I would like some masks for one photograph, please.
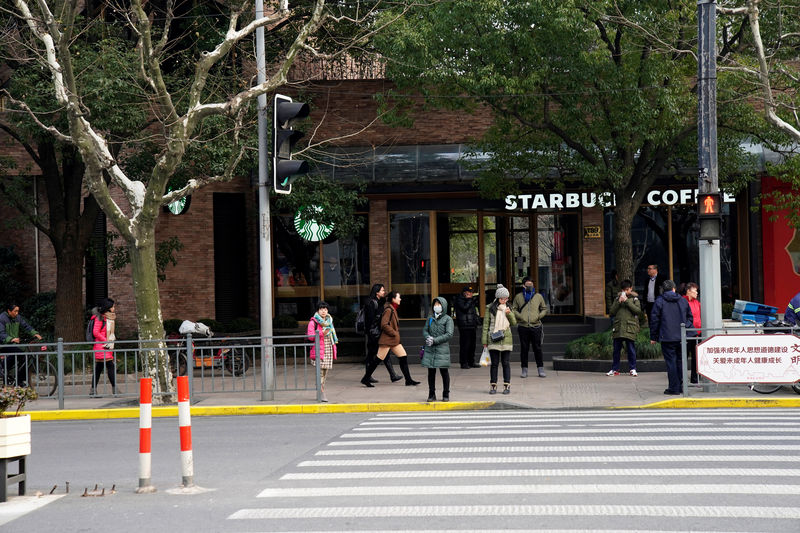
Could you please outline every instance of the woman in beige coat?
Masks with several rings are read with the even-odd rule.
[[[482,337],[482,343],[484,348],[488,347],[491,360],[490,375],[490,394],[497,394],[498,365],[502,362],[503,367],[504,387],[503,394],[510,394],[510,356],[513,349],[511,326],[517,323],[515,316],[508,305],[509,293],[508,289],[498,283],[495,295],[495,300],[487,307],[483,322]]]

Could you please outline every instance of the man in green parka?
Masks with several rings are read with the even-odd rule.
[[[449,401],[449,389],[450,379],[449,375],[450,359],[450,349],[449,344],[454,332],[453,320],[447,313],[447,301],[442,297],[437,297],[431,303],[432,312],[426,321],[423,331],[423,337],[425,341],[424,351],[421,362],[422,366],[428,368],[429,397],[427,401],[432,402],[436,400],[435,393],[435,387],[436,369],[439,368],[442,377],[443,385],[442,401]]]
[[[626,341],[628,359],[631,376],[635,377],[638,375],[636,369],[636,354],[635,341],[640,329],[640,320],[644,320],[644,313],[641,302],[634,291],[630,280],[622,280],[621,285],[621,291],[612,304],[610,312],[613,317],[612,333],[613,341],[613,357],[612,368],[606,375],[611,376],[619,375],[621,349],[623,341]]]

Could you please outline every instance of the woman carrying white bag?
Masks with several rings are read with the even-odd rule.
[[[498,283],[495,295],[495,300],[487,306],[484,318],[482,332],[482,343],[484,350],[488,348],[491,361],[490,376],[490,394],[497,394],[498,365],[502,362],[504,383],[503,394],[510,394],[510,380],[511,376],[510,363],[510,358],[513,346],[511,326],[516,324],[516,319],[507,303],[510,295],[508,289]]]

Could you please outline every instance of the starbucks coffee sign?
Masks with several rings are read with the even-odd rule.
[[[615,205],[615,199],[613,194],[609,192],[599,194],[592,192],[571,192],[567,193],[544,193],[509,195],[505,197],[505,209],[509,211],[518,210],[557,209],[585,207],[611,207]],[[698,192],[697,188],[686,188],[688,189],[649,190],[644,203],[651,206],[695,204]],[[735,197],[726,193],[723,196],[725,202],[735,202]]]
[[[311,206],[307,208],[303,206],[298,210],[294,219],[294,223],[295,229],[300,236],[307,241],[316,242],[323,240],[331,234],[334,228],[334,224],[322,224],[317,221],[315,216],[308,220],[302,220],[301,213],[306,209],[310,209],[317,216],[321,218],[322,210],[319,206]]]

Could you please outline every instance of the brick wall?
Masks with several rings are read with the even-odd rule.
[[[582,226],[600,225],[600,238],[583,239],[583,226],[579,230],[583,245],[583,289],[584,315],[595,316],[603,316],[605,312],[604,247],[603,228],[603,210],[598,208],[582,208]]]
[[[389,232],[388,221],[387,204],[386,200],[382,200],[372,199],[369,204],[369,218],[368,222],[369,228],[370,256],[370,276],[371,284],[381,283],[389,287],[390,283],[389,262],[389,250],[388,245],[389,239],[388,230]]]

